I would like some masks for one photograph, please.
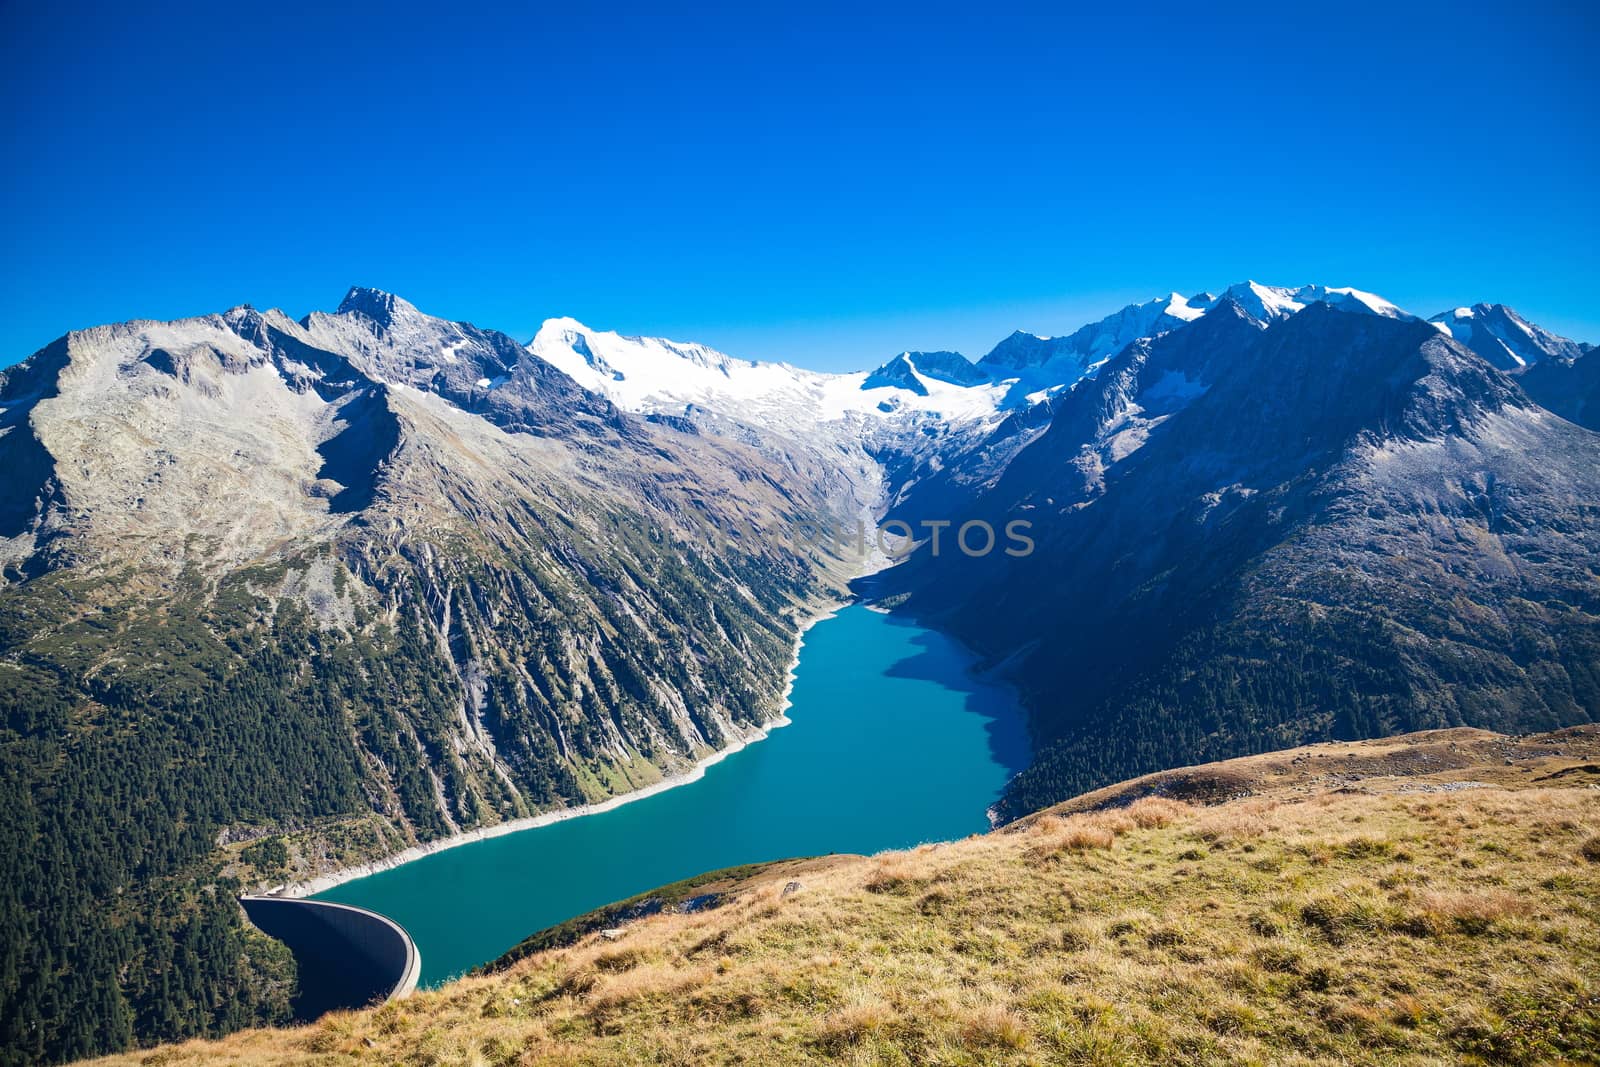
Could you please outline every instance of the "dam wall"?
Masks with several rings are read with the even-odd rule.
[[[300,987],[294,1002],[296,1021],[308,1022],[332,1010],[360,1008],[376,1002],[407,996],[415,989],[420,971],[420,955],[411,938],[399,924],[378,913],[347,905],[306,899],[269,896],[245,896],[239,900],[251,922],[263,932],[287,944],[298,964]]]

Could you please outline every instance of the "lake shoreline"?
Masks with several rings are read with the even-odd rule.
[[[734,738],[730,743],[696,761],[690,768],[642,788],[595,802],[469,830],[407,848],[386,857],[263,890],[261,895],[291,898],[309,897],[350,882],[378,874],[453,848],[573,819],[600,814],[702,779],[707,769],[745,748],[769,737],[772,731],[792,724],[788,716],[806,634],[817,624],[831,618],[856,601],[849,600],[811,611],[798,630],[777,717]]]
[[[497,958],[533,932],[711,871],[793,857],[849,853],[864,855],[961,838],[990,828],[985,813],[1027,752],[1013,692],[972,677],[970,652],[937,630],[908,624],[858,603],[824,615],[826,624],[805,632],[785,717],[795,726],[699,778],[693,788],[674,789],[598,818],[562,823],[464,848],[357,879],[311,898],[351,904],[391,917],[410,932],[424,960],[421,985],[431,988]],[[808,601],[787,618],[792,645],[806,613],[828,602]],[[777,717],[782,683],[775,686],[764,713]]]

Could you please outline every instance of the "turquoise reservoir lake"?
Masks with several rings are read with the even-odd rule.
[[[404,925],[421,950],[423,985],[435,984],[495,958],[533,932],[605,904],[710,870],[748,862],[839,852],[870,853],[987,830],[987,808],[1028,757],[1024,721],[1011,689],[973,677],[971,654],[936,631],[856,605],[816,624],[806,635],[791,697],[791,725],[709,767],[700,779],[613,809],[455,847],[321,893],[317,897],[377,910]]]

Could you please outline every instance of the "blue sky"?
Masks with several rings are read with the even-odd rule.
[[[248,302],[300,314],[333,307],[351,283],[392,289],[432,312],[530,337],[543,317],[568,313],[598,327],[706,341],[734,354],[833,369],[870,365],[903,348],[957,348],[976,357],[1013,328],[1059,334],[1131,300],[1245,280],[1361,286],[1424,314],[1479,300],[1502,300],[1556,331],[1600,342],[1600,210],[1594,190],[1600,154],[1599,19],[1594,5],[1278,5],[1251,10],[1190,4],[1109,17],[931,6],[870,15],[868,5],[755,13],[756,5],[667,17],[620,8],[512,15],[464,2],[437,10],[368,4],[332,11],[282,4],[258,7],[0,5],[0,54],[4,285],[0,287],[0,364],[20,358],[69,329],[135,317],[174,318]]]

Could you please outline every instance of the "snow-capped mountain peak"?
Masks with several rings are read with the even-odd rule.
[[[956,353],[904,353],[876,371],[833,374],[805,370],[786,363],[739,360],[706,346],[651,337],[630,337],[590,328],[570,318],[546,320],[527,350],[627,411],[676,416],[696,409],[741,422],[790,429],[853,417],[882,418],[915,411],[933,412],[957,421],[994,415],[1007,391]]]
[[[1460,307],[1431,317],[1428,321],[1456,340],[1470,348],[1501,369],[1512,369],[1527,366],[1547,358],[1574,359],[1584,353],[1585,346],[1532,324],[1514,310],[1502,304],[1479,303],[1470,307]]]
[[[627,411],[675,411],[687,403],[702,403],[719,395],[735,401],[802,388],[811,373],[783,365],[737,359],[702,344],[673,342],[662,338],[625,336],[616,332],[593,329],[570,317],[547,319],[526,348],[591,390],[604,393]]]
[[[904,388],[922,396],[930,395],[930,382],[964,387],[985,384],[991,380],[989,374],[959,353],[950,351],[920,352],[906,351],[870,373],[860,387],[864,390],[882,387]]]
[[[1252,280],[1227,287],[1223,294],[1238,304],[1253,317],[1262,322],[1269,322],[1294,314],[1305,306],[1304,302],[1296,300],[1292,289],[1263,285]]]
[[[1190,299],[1176,292],[1142,303],[1130,305],[1101,320],[1085,326],[1065,337],[1043,337],[1018,331],[999,344],[979,362],[993,376],[1011,373],[1061,383],[1076,380],[1081,374],[1116,354],[1135,340],[1158,335],[1202,317],[1216,302],[1206,293]]]
[[[1307,285],[1295,288],[1268,286],[1251,280],[1228,287],[1224,295],[1234,300],[1252,316],[1264,324],[1293,315],[1311,303],[1322,302],[1341,310],[1369,313],[1391,318],[1414,318],[1391,302],[1376,294],[1348,287],[1327,287],[1319,285]]]
[[[1163,315],[1186,321],[1192,321],[1200,317],[1215,304],[1215,299],[1204,293],[1196,297],[1186,298],[1174,291],[1156,303],[1164,302]]]
[[[1221,307],[1264,330],[1317,304],[1345,313],[1413,321],[1417,318],[1378,294],[1356,288],[1313,284],[1282,288],[1249,280],[1225,288],[1219,296],[1205,290],[1187,297],[1177,291],[1125,307],[1062,337],[1015,331],[975,364],[955,352],[903,352],[868,373],[824,374],[781,363],[736,359],[707,346],[596,330],[570,318],[549,319],[528,346],[529,352],[628,411],[659,415],[707,414],[747,424],[801,427],[854,418],[893,421],[908,413],[923,413],[958,422],[989,419],[1055,396],[1134,344],[1187,328]],[[1576,358],[1585,348],[1540,330],[1498,304],[1459,308],[1433,320],[1438,329],[1509,369],[1552,353]],[[362,296],[361,312],[364,308],[378,297]]]

